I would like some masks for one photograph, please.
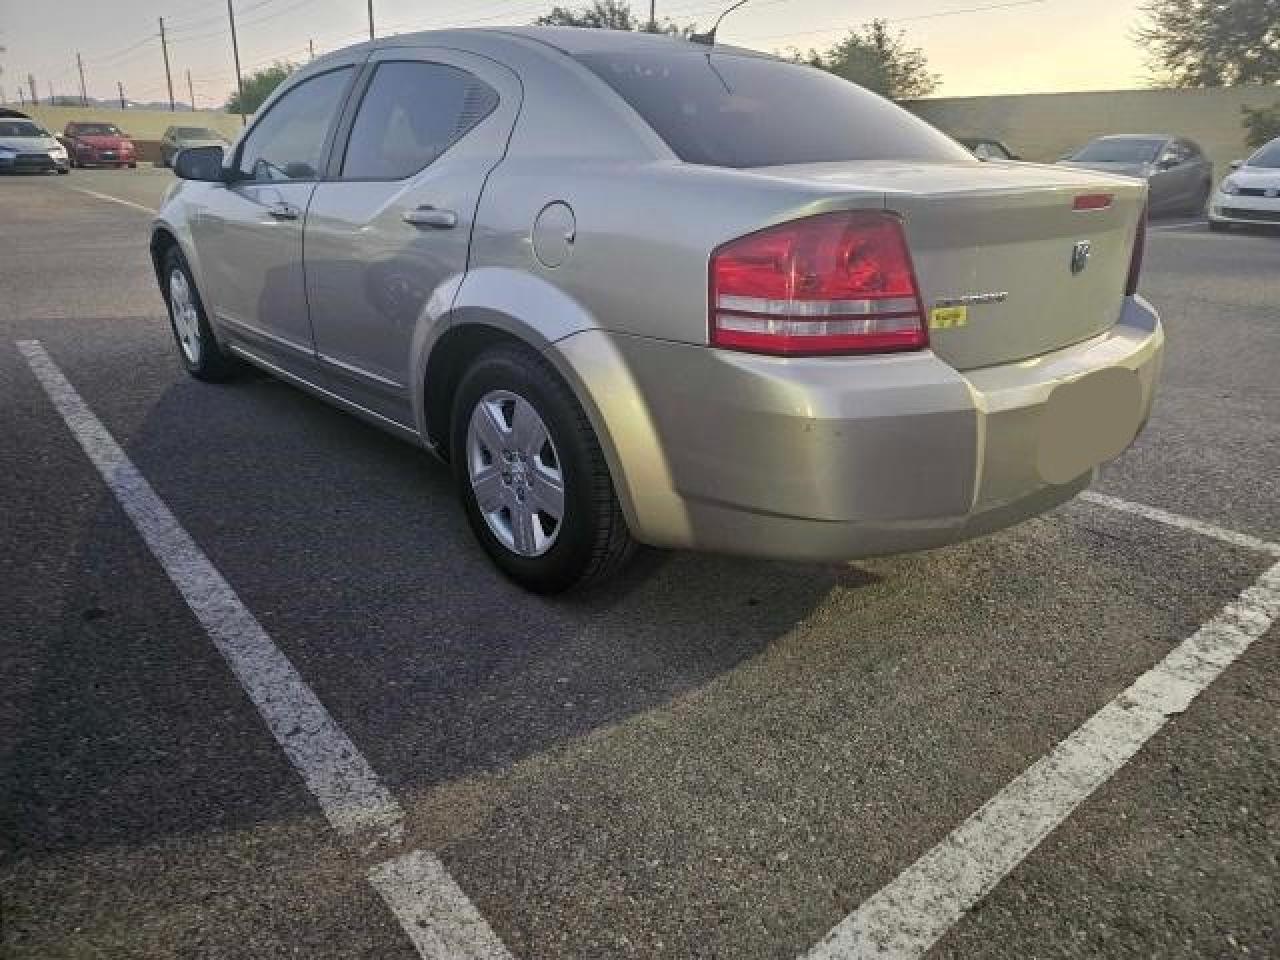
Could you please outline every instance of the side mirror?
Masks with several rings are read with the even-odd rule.
[[[181,179],[210,182],[223,182],[227,179],[223,169],[224,150],[219,146],[191,147],[179,151],[173,163],[174,174]]]
[[[1230,163],[1229,167],[1233,171],[1240,169],[1243,165],[1243,160],[1235,160]]]
[[[1179,165],[1180,161],[1177,157],[1166,156],[1159,159],[1156,166],[1160,170],[1169,170]]]

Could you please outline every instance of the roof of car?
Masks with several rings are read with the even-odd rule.
[[[554,26],[489,27],[447,29],[401,34],[375,41],[374,47],[399,46],[420,41],[424,43],[450,36],[481,35],[488,38],[514,37],[538,41],[570,55],[601,53],[683,50],[687,52],[716,52],[776,59],[769,54],[719,43],[713,47],[668,34],[608,29]]]
[[[1175,135],[1169,134],[1154,133],[1152,134],[1121,134],[1100,136],[1095,138],[1097,140],[1163,140],[1176,139]]]

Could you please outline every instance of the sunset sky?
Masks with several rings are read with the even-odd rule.
[[[892,5],[843,0],[758,0],[729,16],[719,34],[723,41],[766,50],[828,46],[850,26],[881,16],[898,22],[911,44],[923,48],[943,83],[937,94],[955,96],[1006,93],[1130,88],[1149,84],[1148,67],[1130,35],[1139,17],[1137,0],[1032,0],[1002,9],[948,15],[952,12],[990,5],[1000,0],[903,0]],[[0,63],[5,96],[14,101],[29,72],[35,74],[40,98],[48,97],[50,81],[59,96],[79,93],[74,54],[82,52],[90,96],[115,97],[117,80],[123,82],[129,99],[158,100],[167,97],[156,17],[166,16],[176,99],[187,100],[185,70],[191,70],[198,106],[221,104],[235,84],[224,0],[59,0],[55,3],[0,0]],[[305,60],[309,38],[322,52],[366,37],[366,0],[236,0],[242,62],[246,71],[278,59]],[[379,34],[455,25],[527,23],[553,4],[539,0],[440,0],[374,0]],[[712,0],[658,0],[658,16],[707,25],[723,5]],[[647,2],[641,0],[633,9],[647,16]]]

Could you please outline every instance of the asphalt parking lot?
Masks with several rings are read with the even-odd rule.
[[[1280,957],[1280,632],[1280,234],[1211,234],[1199,222],[1158,223],[1149,238],[1143,292],[1163,313],[1170,344],[1156,413],[1137,446],[1101,474],[1094,497],[985,540],[915,556],[819,567],[660,552],[644,556],[619,583],[581,598],[534,599],[501,580],[474,545],[444,469],[410,447],[265,376],[213,387],[186,378],[177,361],[146,250],[148,216],[172,175],[144,169],[0,180],[0,537],[0,896],[0,956],[19,958],[690,958],[981,957]],[[293,667],[260,689],[228,667],[274,651]],[[237,615],[256,646],[230,650],[218,624]],[[335,780],[315,774],[336,743]],[[376,804],[342,808],[336,794]]]

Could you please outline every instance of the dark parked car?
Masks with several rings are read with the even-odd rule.
[[[71,165],[77,167],[95,166],[137,167],[136,150],[130,138],[113,124],[102,122],[73,122],[66,125],[61,141],[68,151]]]
[[[1017,161],[1022,159],[1000,140],[984,137],[957,137],[957,141],[967,148],[978,158],[984,160],[1002,160]]]
[[[1150,190],[1150,211],[1151,215],[1172,214],[1198,214],[1204,211],[1212,190],[1213,168],[1200,146],[1187,138],[1168,135],[1118,135],[1100,137],[1058,161],[1064,165],[1138,177],[1147,180]]]
[[[159,165],[163,167],[171,167],[178,152],[191,147],[214,146],[224,147],[229,145],[229,141],[216,131],[204,127],[182,126],[172,126],[167,128],[161,140],[160,147]]]

